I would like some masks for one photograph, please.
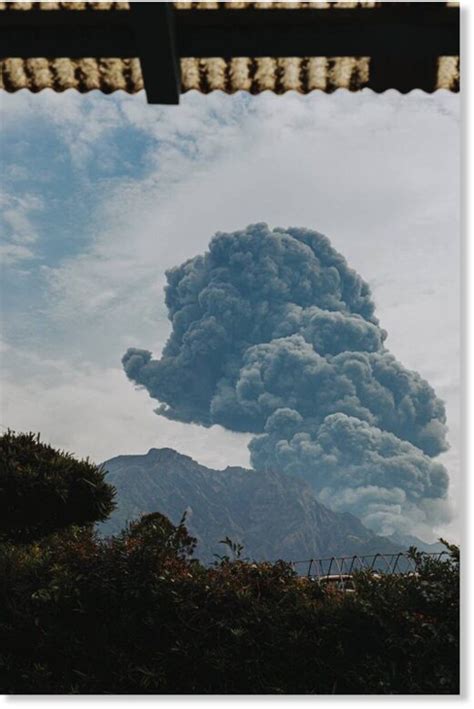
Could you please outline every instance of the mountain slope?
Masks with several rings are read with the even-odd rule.
[[[387,538],[392,542],[403,549],[407,549],[410,547],[415,547],[420,551],[428,553],[439,553],[448,551],[442,543],[436,542],[432,543],[428,543],[416,536],[398,533],[394,533]]]
[[[218,542],[226,536],[244,545],[244,555],[257,560],[287,559],[294,560],[328,556],[399,551],[390,541],[376,536],[351,514],[333,512],[319,503],[310,487],[304,480],[284,474],[258,472],[238,467],[229,467],[222,471],[210,469],[171,449],[153,449],[145,455],[118,456],[104,463],[107,472],[107,481],[116,487],[118,507],[109,520],[100,526],[100,533],[107,535],[117,533],[130,521],[145,513],[160,511],[177,524],[186,510],[186,525],[198,542],[197,556],[206,561],[212,560],[215,553],[225,553],[225,548]]]

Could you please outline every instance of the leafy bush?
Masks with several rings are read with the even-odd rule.
[[[104,481],[104,472],[87,460],[77,461],[69,454],[57,450],[41,442],[35,434],[19,434],[9,431],[0,437],[0,538],[16,541],[31,541],[73,524],[84,525],[105,520],[114,508],[114,489]]]
[[[345,594],[300,577],[285,563],[256,563],[225,559],[209,569],[189,557],[193,542],[182,526],[176,528],[156,517],[133,526],[119,536],[105,541],[96,538],[90,530],[75,528],[30,545],[0,545],[0,689],[5,693],[370,693],[456,693],[458,689],[458,566],[455,558],[438,562],[421,559],[417,575],[375,578],[360,573],[355,594]]]
[[[103,482],[103,472],[87,461],[79,462],[44,445],[31,435],[16,436],[10,433],[0,439],[2,459],[0,489],[0,692],[5,693],[231,694],[236,693],[326,694],[457,693],[459,688],[459,549],[451,546],[448,560],[437,561],[411,550],[417,565],[416,574],[380,577],[362,572],[355,577],[356,592],[347,594],[296,575],[289,563],[253,563],[241,558],[242,548],[224,539],[232,555],[223,555],[213,567],[206,567],[192,558],[195,541],[187,532],[183,519],[177,527],[159,513],[145,516],[117,536],[103,540],[94,533],[91,522],[105,517],[113,505],[113,490]]]

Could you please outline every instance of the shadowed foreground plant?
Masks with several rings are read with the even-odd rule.
[[[112,505],[112,491],[103,483],[102,472],[87,462],[79,463],[30,437],[9,436],[1,442],[9,464],[3,469],[3,504],[10,516],[2,521],[3,540],[0,544],[0,693],[233,694],[451,694],[459,692],[459,548],[449,545],[450,557],[439,562],[415,551],[417,574],[379,577],[367,572],[355,576],[355,593],[348,594],[298,576],[287,562],[255,563],[241,558],[241,546],[224,539],[233,556],[225,555],[214,566],[206,567],[192,558],[195,542],[185,528],[184,517],[176,527],[160,512],[142,517],[114,538],[100,539],[89,522],[101,518]],[[35,508],[33,490],[38,489],[39,510]]]
[[[70,455],[41,442],[39,436],[31,433],[19,434],[9,431],[0,437],[0,538],[16,541],[31,541],[74,524],[81,526],[105,520],[114,508],[114,489],[105,482],[103,470],[87,460],[78,461]]]
[[[0,544],[0,690],[5,693],[225,693],[417,694],[458,693],[458,570],[455,561],[423,562],[416,576],[358,578],[356,594],[345,594],[297,576],[287,563],[255,563],[226,559],[208,569],[188,556],[193,543],[170,524],[167,533],[162,524],[153,541],[152,530],[157,530],[156,520],[145,519],[116,538],[100,541],[90,530],[74,528],[29,545]]]

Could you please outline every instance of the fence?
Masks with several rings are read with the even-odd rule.
[[[401,574],[416,573],[418,564],[417,559],[405,551],[391,554],[378,553],[371,555],[360,555],[303,560],[290,562],[299,574],[318,580],[325,579],[343,580],[359,571],[368,571],[379,574]],[[422,553],[422,559],[430,558],[434,560],[440,560],[444,557],[449,558],[449,551],[442,551],[433,553]]]

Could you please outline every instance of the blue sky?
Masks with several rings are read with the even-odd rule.
[[[443,91],[433,95],[360,92],[277,97],[267,93],[259,97],[186,94],[179,108],[147,106],[143,96],[64,93],[59,95],[46,91],[36,95],[25,92],[1,96],[1,150],[2,368],[4,375],[0,423],[18,430],[38,430],[54,444],[99,461],[120,453],[135,453],[168,444],[210,466],[248,463],[247,437],[215,427],[209,430],[165,420],[153,414],[154,402],[127,381],[120,364],[121,355],[131,344],[159,353],[170,331],[162,294],[165,269],[203,251],[214,232],[237,229],[262,220],[273,226],[306,226],[325,233],[372,288],[382,326],[389,332],[387,345],[405,366],[419,370],[447,403],[451,450],[441,457],[450,471],[454,503],[459,490],[459,97]],[[442,532],[458,534],[454,524]]]

